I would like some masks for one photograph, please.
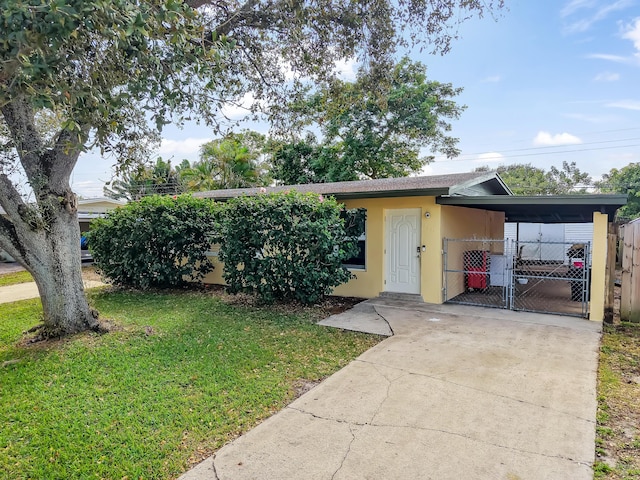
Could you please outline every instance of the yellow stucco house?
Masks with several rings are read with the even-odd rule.
[[[357,277],[335,289],[336,295],[372,298],[384,294],[418,295],[427,303],[456,302],[544,312],[550,303],[540,296],[540,309],[518,301],[523,290],[530,292],[536,286],[536,296],[544,294],[540,279],[551,272],[546,290],[557,292],[561,284],[569,293],[557,300],[558,305],[581,303],[582,308],[548,313],[573,313],[596,320],[602,320],[604,315],[605,277],[608,226],[618,208],[626,202],[626,195],[586,195],[531,197],[514,196],[497,173],[473,173],[272,187],[267,192],[294,190],[333,196],[350,208],[363,208],[367,210],[366,233],[361,239],[361,256],[347,265]],[[551,223],[594,222],[593,241],[581,252],[584,257],[580,270],[570,247],[560,246],[564,253],[550,262],[542,258],[528,263],[521,258],[524,245],[508,246],[504,237],[504,222],[547,222]],[[197,196],[223,201],[237,196],[259,194],[261,190],[255,188],[201,192]],[[212,252],[215,270],[204,279],[204,283],[223,284],[220,265]],[[571,298],[576,283],[584,292],[579,299]],[[574,272],[584,272],[578,279]]]

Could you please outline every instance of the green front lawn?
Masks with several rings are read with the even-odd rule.
[[[0,287],[23,283],[33,282],[33,278],[29,272],[25,271],[19,271],[0,275]]]
[[[37,323],[39,300],[33,300],[0,305],[0,475],[1,479],[174,478],[230,440],[288,404],[296,396],[296,387],[303,381],[316,381],[334,373],[381,338],[319,327],[311,323],[321,315],[318,309],[286,314],[276,309],[232,306],[211,295],[202,293],[147,294],[94,292],[91,301],[103,316],[114,320],[118,328],[107,335],[88,334],[53,343],[30,346],[20,346],[23,331]]]

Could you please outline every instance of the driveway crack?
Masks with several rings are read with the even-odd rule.
[[[339,472],[343,467],[345,462],[349,455],[351,450],[351,448],[356,439],[356,436],[353,430],[351,423],[349,426],[349,430],[352,437],[352,438],[347,447],[347,449],[338,468],[337,469],[333,474],[331,478],[331,480],[333,480]]]
[[[333,474],[332,479],[342,467],[351,449],[352,444],[357,439],[352,427],[360,427],[383,428],[406,429],[421,431],[441,433],[466,439],[471,441],[477,443],[515,452],[538,456],[540,457],[557,459],[569,461],[582,465],[590,467],[592,463],[589,461],[583,461],[561,455],[553,455],[509,446],[480,439],[463,433],[434,428],[424,427],[413,425],[390,424],[367,422],[355,422],[317,415],[302,409],[287,407],[298,412],[321,420],[344,424],[348,425],[352,437],[345,455],[338,470]]]
[[[569,457],[561,455],[554,455],[513,447],[476,438],[475,437],[458,432],[453,432],[441,429],[416,426],[414,425],[398,425],[377,423],[368,425],[373,428],[406,428],[420,431],[435,432],[467,439],[474,442],[495,447],[498,448],[521,453],[543,457],[571,461],[583,465],[591,467],[592,462],[579,460]]]
[[[391,332],[391,336],[393,336],[396,334],[395,333],[391,325],[387,319],[379,312],[377,307],[375,306],[377,305],[373,305],[374,310],[377,315],[386,323],[388,327],[390,332]]]
[[[353,361],[356,362],[362,362],[374,366],[374,368],[381,366],[408,374],[431,379],[463,388],[483,393],[515,402],[533,406],[542,409],[551,411],[592,424],[597,422],[593,419],[589,419],[567,412],[525,400],[467,385],[455,382],[442,378],[441,376],[431,375],[424,373],[420,373],[397,367],[372,362],[359,358]]]
[[[213,477],[211,480],[221,480],[218,474],[215,463],[216,457],[216,456],[214,453],[211,464],[212,465]]]

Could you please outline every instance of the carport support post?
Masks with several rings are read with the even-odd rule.
[[[603,321],[604,317],[605,304],[605,300],[607,292],[605,275],[607,264],[608,224],[608,215],[597,212],[593,212],[593,237],[591,267],[590,304],[590,320],[597,321]]]

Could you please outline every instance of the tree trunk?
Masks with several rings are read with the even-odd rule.
[[[81,269],[80,234],[77,215],[62,211],[51,220],[42,242],[31,247],[31,252],[26,257],[29,268],[37,284],[43,308],[43,336],[49,337],[67,335],[90,329],[95,330],[99,328],[95,312],[89,307],[84,291]]]
[[[6,212],[6,217],[0,217],[0,246],[23,265],[33,276],[38,287],[44,311],[42,337],[62,336],[90,329],[98,330],[100,326],[85,297],[81,272],[80,235],[77,214],[77,200],[69,185],[69,179],[87,136],[88,129],[81,129],[80,133],[61,130],[49,146],[45,143],[37,130],[34,119],[34,111],[27,97],[18,95],[11,102],[0,105],[0,112],[8,128],[20,161],[31,187],[35,201],[26,203],[6,171],[0,170],[0,204]]]
[[[15,236],[19,241],[19,248],[11,248],[8,252],[17,259],[33,276],[39,291],[43,309],[43,324],[41,330],[41,337],[57,337],[89,330],[98,330],[100,326],[96,314],[89,306],[84,291],[81,266],[80,233],[75,206],[75,198],[71,192],[71,203],[57,199],[43,207],[28,206],[23,212],[24,218],[34,218],[34,223],[14,222]]]

